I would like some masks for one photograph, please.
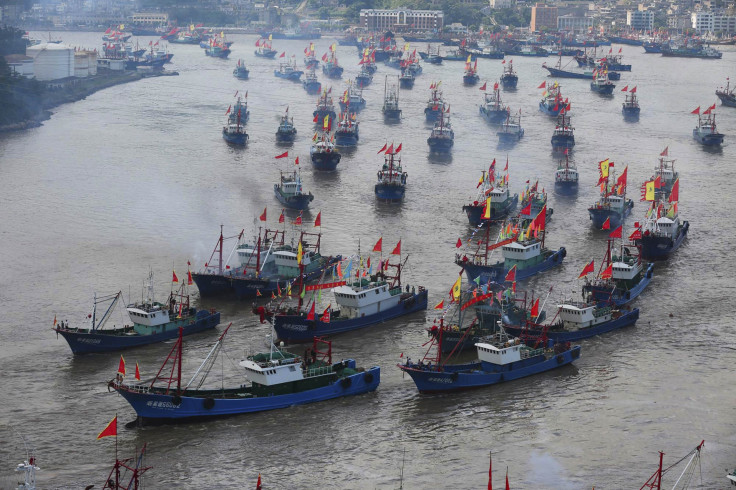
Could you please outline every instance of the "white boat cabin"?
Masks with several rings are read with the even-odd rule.
[[[565,329],[572,330],[587,328],[609,321],[611,318],[611,310],[609,307],[599,308],[592,304],[582,303],[568,303],[566,304],[558,305],[560,318]]]
[[[500,366],[509,364],[521,360],[521,356],[522,344],[517,338],[508,343],[508,346],[503,347],[499,347],[489,343],[475,343],[479,360],[485,362]]]
[[[555,175],[556,182],[578,182],[579,176],[577,169],[563,166],[558,168]]]
[[[332,289],[335,299],[340,308],[340,313],[341,317],[350,318],[358,318],[378,313],[394,307],[398,305],[401,294],[401,288],[397,288],[391,289],[389,284],[383,281],[371,282],[364,286],[357,286],[357,283],[351,286],[347,285],[340,286]]]
[[[659,236],[665,236],[674,239],[678,233],[679,223],[679,217],[677,214],[673,217],[661,217],[656,220],[655,229],[655,234]]]
[[[252,356],[240,362],[239,365],[245,369],[246,377],[253,383],[268,386],[303,380],[304,376],[301,366],[301,359],[297,357],[280,357],[264,360],[255,360],[263,354],[258,356]]]
[[[600,199],[596,204],[596,207],[604,209],[609,209],[618,213],[622,213],[625,205],[625,200],[624,196],[613,195],[609,195]]]
[[[504,259],[513,261],[522,262],[533,259],[541,254],[541,241],[537,239],[528,239],[530,240],[519,241],[515,241],[503,246],[502,248],[502,252]]]
[[[490,192],[491,203],[501,204],[505,204],[508,199],[509,199],[510,195],[509,186],[501,186],[499,187],[494,187]]]
[[[255,268],[257,263],[263,266],[274,261],[274,254],[269,252],[268,248],[262,246],[260,253],[260,260],[256,260],[258,255],[257,247],[251,244],[240,244],[236,250],[236,253],[241,267],[251,268]]]
[[[169,310],[164,308],[164,305],[155,302],[153,305],[140,305],[136,304],[127,306],[126,309],[131,320],[136,324],[151,327],[163,325],[170,322],[169,314]]]

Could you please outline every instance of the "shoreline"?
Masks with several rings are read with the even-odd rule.
[[[0,125],[0,133],[7,133],[40,127],[44,121],[49,120],[53,114],[52,109],[67,103],[77,102],[99,91],[107,88],[148,78],[164,76],[177,76],[179,72],[162,70],[160,71],[124,71],[120,73],[108,72],[98,72],[98,75],[80,79],[77,85],[57,90],[48,89],[44,95],[41,109],[36,115],[29,119],[5,125]]]

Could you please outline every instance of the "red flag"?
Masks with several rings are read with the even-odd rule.
[[[540,85],[539,87],[538,85],[538,89],[544,89],[546,86],[546,81],[543,81]]]
[[[504,281],[513,282],[517,281],[516,280],[516,265],[514,265],[508,272],[505,277]]]
[[[98,435],[96,439],[99,439],[110,436],[117,436],[117,414]]]
[[[614,231],[609,234],[609,238],[621,238],[622,236],[622,225],[619,225]]]
[[[462,246],[462,242],[460,238],[459,237],[456,243],[456,248],[460,248]]]
[[[126,375],[125,362],[123,357],[121,353],[117,374],[121,374],[124,376]]]
[[[479,90],[484,91],[485,91],[487,86],[487,82],[484,82],[484,83],[480,88]]]
[[[535,318],[539,316],[539,298],[537,298],[531,309],[531,317]]]
[[[503,170],[506,171],[508,171],[508,156],[507,159],[505,166]]]
[[[315,219],[314,226],[316,227],[321,226],[321,211],[320,211]]]
[[[627,85],[620,91],[627,92],[628,90],[628,85]]]
[[[191,273],[191,271],[188,271],[187,274],[188,274],[187,283],[188,285],[192,285],[193,283]]]
[[[622,48],[619,48],[618,54],[619,53],[623,52],[622,51]]]
[[[262,490],[261,475],[260,473],[259,473],[257,481],[257,485],[256,490]]]
[[[373,248],[373,252],[381,252],[382,250],[382,237],[380,237],[378,241],[376,243]]]
[[[397,154],[401,151],[402,145],[402,144],[401,142],[395,150],[394,153]]]
[[[230,113],[231,111],[231,105],[230,105],[227,110],[226,113],[226,115]]]
[[[570,112],[571,108],[571,104],[569,101],[565,109],[566,112]]]
[[[279,159],[288,157],[288,151],[285,152],[279,155],[274,157],[275,159]]]
[[[322,57],[322,60],[325,62],[327,62],[328,58],[327,53],[324,53]]]
[[[386,151],[387,147],[387,143],[376,153],[379,154],[383,152]]]
[[[314,123],[318,123],[318,115],[315,114],[313,121]]]
[[[498,90],[499,85],[497,81],[494,85],[494,90]]]
[[[435,305],[434,309],[438,309],[439,310],[443,309],[444,305],[444,299],[443,299],[436,305]]]
[[[255,45],[256,47],[260,47],[260,39],[256,41]]]
[[[629,240],[632,241],[638,240],[642,238],[641,230],[637,228],[629,237]]]
[[[636,93],[637,87],[635,86],[631,91],[631,93]]]
[[[285,221],[284,212],[283,208],[279,217],[279,223],[284,223]]]
[[[510,490],[510,487],[508,477],[508,469],[507,469],[505,485],[505,490]]]
[[[711,108],[709,108],[705,110],[701,113],[704,115],[708,115],[711,114]]]
[[[602,230],[606,230],[610,229],[610,217],[607,217],[602,226]]]
[[[328,306],[324,311],[322,315],[320,320],[324,323],[330,323],[330,307],[328,304]]]
[[[553,109],[553,111],[558,111],[559,109],[559,104],[556,104]]]
[[[531,210],[532,202],[530,199],[530,202],[522,209],[520,213],[523,215],[529,215],[531,214]]]
[[[675,202],[679,201],[679,177],[677,178],[673,184],[672,189],[668,198],[669,202]]]
[[[489,473],[488,487],[488,490],[492,490],[492,453],[490,453]]]
[[[601,279],[608,279],[612,277],[612,264],[610,264],[601,274]]]
[[[716,105],[715,103],[707,109],[710,110],[708,111],[714,110],[716,109]]]
[[[699,105],[696,109],[691,112],[691,114],[700,114],[700,107]]]
[[[394,150],[393,149],[393,142],[386,151],[386,154],[392,154]]]
[[[279,56],[279,58],[281,58],[285,57],[285,52],[282,52]]]
[[[502,60],[502,64],[505,64],[506,60],[504,60],[506,59]]]
[[[259,220],[265,222],[267,219],[267,208],[264,208],[264,210],[262,214],[260,215]]]
[[[307,315],[306,319],[309,320],[314,320],[315,318],[315,304],[313,301],[310,310]]]
[[[627,186],[627,177],[628,165],[617,179],[617,185]]]
[[[302,225],[302,218],[301,213],[296,219],[294,222],[295,225]]]
[[[135,374],[135,379],[140,381],[141,379],[138,363],[136,361]]]
[[[178,283],[178,278],[174,271],[172,271],[172,282]]]
[[[393,255],[400,255],[401,253],[401,240],[399,240],[393,251],[390,253]]]
[[[668,157],[668,145],[660,154],[660,156]]]
[[[585,277],[588,273],[594,272],[595,268],[594,260],[593,260],[588,264],[586,265],[582,271],[579,276],[579,278]]]
[[[299,158],[298,155],[295,159],[295,165],[299,165]]]

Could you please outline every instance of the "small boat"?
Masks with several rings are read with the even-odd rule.
[[[528,183],[521,195],[521,199],[519,217],[524,220],[532,220],[544,209],[546,213],[546,220],[550,219],[553,213],[553,210],[547,206],[547,194],[543,188],[541,191],[538,189],[539,183],[537,180],[532,186]]]
[[[440,53],[440,47],[438,44],[436,52],[433,52],[432,48],[429,43],[427,46],[427,52],[425,53],[419,52],[421,59],[431,64],[438,65],[442,64],[443,58]]]
[[[223,41],[212,38],[209,43],[205,51],[206,56],[214,57],[224,59],[228,57],[232,50]]]
[[[415,80],[415,75],[411,71],[404,67],[401,68],[401,73],[399,77],[400,88],[410,89],[413,88]]]
[[[423,69],[419,61],[416,57],[416,50],[410,55],[410,57],[403,64],[402,68],[409,71],[411,73],[416,77],[422,73]]]
[[[430,149],[430,153],[434,152],[439,153],[445,153],[450,151],[454,144],[454,133],[450,121],[449,106],[435,123],[435,124],[427,140]]]
[[[155,421],[182,421],[265,411],[370,392],[375,390],[380,382],[380,368],[376,366],[366,369],[358,368],[355,360],[349,359],[332,363],[332,342],[311,337],[313,345],[309,355],[301,357],[280,349],[269,340],[269,351],[248,356],[239,363],[242,378],[233,387],[212,389],[201,388],[221,349],[226,330],[217,341],[189,384],[182,386],[182,376],[175,373],[181,372],[183,358],[181,341],[176,342],[159,373],[172,373],[168,376],[161,374],[151,382],[127,382],[123,379],[116,379],[109,382],[109,387],[117,391],[135,410],[139,423]],[[199,378],[198,384],[192,384]]]
[[[607,159],[599,163],[600,177],[599,181],[600,189],[600,197],[588,210],[590,219],[594,228],[601,229],[614,229],[620,226],[626,217],[630,214],[634,204],[633,199],[626,199],[627,175],[627,166],[617,179],[614,171],[611,167],[611,162]]]
[[[554,149],[570,149],[575,145],[574,132],[574,128],[571,123],[571,117],[566,114],[567,111],[563,108],[558,114],[555,128],[551,140],[551,144]]]
[[[569,113],[569,103],[567,98],[563,100],[562,98],[560,85],[556,81],[551,86],[547,87],[547,83],[543,83],[539,88],[543,88],[542,98],[539,104],[539,110],[550,116],[557,116],[564,110]]]
[[[524,46],[517,46],[510,49],[504,51],[503,55],[516,56],[544,57],[549,56],[550,52],[543,48],[538,46],[522,45]]]
[[[433,358],[426,357],[418,362],[412,362],[408,357],[404,364],[396,364],[400,369],[411,377],[420,393],[438,393],[480,388],[514,380],[545,372],[570,364],[580,357],[581,347],[577,345],[573,347],[568,342],[552,343],[548,344],[540,339],[523,342],[518,338],[511,337],[502,329],[498,333],[483,338],[475,343],[478,359],[469,363],[457,364],[449,364],[442,356],[442,333],[438,338],[436,344],[437,355]],[[440,319],[441,328],[445,319]]]
[[[245,95],[240,95],[240,91],[237,91],[235,104],[231,106],[228,119],[229,123],[236,123],[239,117],[240,121],[240,125],[246,125],[249,118],[250,113],[247,106],[247,98],[248,92],[246,91]]]
[[[504,68],[503,73],[500,80],[501,84],[504,89],[517,89],[518,77],[517,73],[513,70],[513,59],[510,59],[508,64],[505,63],[505,59],[502,63],[506,65]]]
[[[654,54],[661,54],[662,52],[662,43],[656,42],[647,42],[642,45],[645,51],[645,53]]]
[[[297,69],[295,59],[291,60],[293,61],[281,62],[278,69],[274,71],[274,76],[292,81],[300,81],[301,76],[303,75],[303,71]]]
[[[484,103],[479,108],[480,114],[489,122],[493,124],[499,124],[509,119],[510,110],[509,107],[503,105],[500,95],[499,83],[495,82],[492,93],[485,92],[487,83],[486,83],[480,88],[484,93]]]
[[[399,94],[398,85],[392,85],[390,90],[387,83],[388,75],[385,76],[384,96],[384,102],[382,110],[384,121],[401,121],[402,110],[399,107]]]
[[[507,118],[505,122],[501,123],[497,132],[497,134],[500,143],[513,143],[521,139],[524,135],[524,130],[521,126],[520,122],[521,116],[521,110],[519,110],[518,114],[514,116],[511,115],[510,111],[507,112]]]
[[[167,301],[163,304],[155,301],[153,287],[153,275],[151,271],[144,289],[145,300],[127,305],[126,312],[133,325],[114,326],[110,328],[104,328],[122,298],[122,292],[94,298],[92,312],[88,317],[89,325],[85,327],[69,327],[68,323],[54,325],[53,329],[66,340],[74,354],[82,354],[115,351],[164,341],[175,338],[181,331],[184,336],[215,328],[220,323],[220,313],[213,310],[199,310],[190,306],[190,302],[187,285],[192,283],[188,273],[187,281],[183,281],[178,291],[172,291]],[[97,305],[103,305],[105,313],[98,317],[97,312]],[[179,281],[174,273],[172,284]]]
[[[248,116],[247,106],[243,106],[240,97],[236,103],[236,112],[231,111],[231,107],[228,108],[227,114],[229,114],[227,122],[222,130],[222,136],[225,141],[230,144],[240,146],[246,146],[249,138],[244,126]]]
[[[715,116],[715,104],[714,104],[700,114],[700,107],[691,112],[698,115],[698,121],[697,125],[693,130],[693,138],[704,146],[720,146],[724,140],[724,135],[717,131]]]
[[[274,192],[277,199],[285,206],[291,209],[304,210],[308,208],[314,197],[310,192],[304,192],[300,172],[296,170],[292,172],[280,172],[280,182],[274,185]]]
[[[34,449],[29,449],[25,438],[19,434],[25,446],[26,456],[22,463],[18,463],[14,472],[23,474],[23,481],[19,481],[18,484],[17,490],[36,490],[36,471],[40,471],[40,467],[37,466],[37,459],[35,456]]]
[[[320,61],[316,58],[315,51],[315,46],[311,41],[310,44],[304,51],[305,55],[304,61],[305,67],[308,71],[313,71],[320,67]]]
[[[362,95],[362,88],[356,88],[352,81],[348,81],[348,86],[339,102],[339,104],[343,112],[358,112],[365,108],[366,102]]]
[[[371,84],[373,80],[373,74],[369,71],[363,66],[360,71],[358,75],[356,76],[355,81],[358,86],[362,88],[367,86]]]
[[[336,282],[315,285],[306,291],[312,292],[311,308],[293,307],[286,307],[266,312],[266,318],[271,319],[279,340],[288,343],[299,343],[308,342],[315,336],[334,335],[360,329],[385,322],[392,319],[412,314],[427,309],[428,291],[422,286],[401,285],[401,273],[405,268],[408,256],[401,260],[399,241],[398,251],[399,259],[396,263],[391,263],[390,256],[386,259],[375,258],[377,272],[373,273],[371,265],[365,268],[366,264],[357,256],[348,259],[348,264],[342,268],[344,275]],[[329,305],[321,314],[315,311],[316,290],[330,288],[338,308],[333,310]],[[357,279],[351,275],[353,267],[357,269]],[[383,270],[379,270],[378,265],[383,266]]]
[[[463,77],[463,84],[467,86],[472,86],[477,84],[479,80],[479,76],[477,73],[477,59],[475,60],[474,65],[471,65],[470,56],[468,56],[468,61],[466,61],[464,74]]]
[[[321,92],[321,82],[319,81],[314,69],[310,69],[306,74],[304,80],[302,80],[302,85],[308,94],[317,94]]]
[[[329,135],[328,128],[321,136],[317,136],[310,148],[310,157],[315,169],[323,171],[334,171],[341,159],[341,155],[334,145],[334,136]]]
[[[622,61],[621,47],[617,54],[612,54],[612,49],[609,50],[609,54],[605,57],[598,60],[598,63],[608,71],[612,71],[619,72],[624,71],[631,72],[631,64],[624,64]]]
[[[506,167],[506,174],[496,176],[495,166],[496,162],[494,158],[487,172],[484,170],[477,186],[477,197],[471,204],[463,205],[462,210],[466,213],[470,225],[476,227],[483,224],[487,227],[492,223],[504,220],[518,204],[519,194],[511,194],[508,184],[508,167]]]
[[[433,82],[430,86],[431,95],[424,110],[425,116],[425,120],[428,122],[435,122],[444,112],[445,108],[445,104],[442,98],[442,92],[438,89],[441,82]]]
[[[246,68],[244,60],[239,59],[237,63],[236,67],[233,71],[233,76],[239,79],[244,80],[248,79],[249,75],[249,70]]]
[[[294,141],[296,137],[297,130],[294,126],[293,121],[293,116],[291,119],[288,115],[288,107],[287,107],[285,115],[281,117],[281,120],[276,132],[276,141],[280,143],[290,143]]]
[[[326,53],[322,59],[324,63],[322,68],[324,73],[328,78],[335,79],[341,79],[343,72],[343,67],[339,65],[336,56],[336,47],[334,43],[330,48],[331,52],[329,58]]]
[[[359,124],[356,113],[352,112],[342,112],[339,116],[336,130],[334,135],[335,137],[335,144],[339,147],[352,147],[357,146],[359,139]]]
[[[612,95],[615,85],[609,80],[607,71],[603,68],[598,68],[593,72],[594,74],[593,79],[590,84],[591,90],[602,95]]]
[[[572,195],[578,193],[578,184],[579,176],[578,171],[575,165],[569,162],[569,152],[565,152],[565,158],[564,162],[560,161],[555,174],[555,192],[562,195]]]
[[[257,48],[254,52],[255,56],[271,59],[275,58],[277,51],[272,48],[271,39],[258,39],[255,45]]]
[[[727,83],[725,88],[721,87],[715,91],[716,94],[724,106],[732,107],[736,107],[736,86],[732,90],[730,87],[730,78],[727,78]]]
[[[558,78],[588,79],[592,79],[593,77],[592,72],[579,72],[563,69],[567,66],[566,64],[564,68],[561,63],[561,53],[556,64],[554,67],[547,65],[547,62],[543,63],[542,67],[548,71],[550,76]]]
[[[622,105],[622,113],[625,119],[638,119],[640,114],[640,108],[638,100],[636,94],[637,86],[633,87],[629,92],[628,89],[628,85],[621,91],[628,92]]]
[[[671,253],[675,252],[683,242],[687,235],[689,228],[689,221],[680,222],[678,208],[679,194],[679,178],[673,183],[670,193],[656,192],[658,177],[652,181],[645,183],[643,191],[646,200],[651,202],[646,214],[643,224],[636,223],[636,229],[629,238],[641,247],[641,255],[647,259],[667,259]],[[647,189],[647,184],[651,184],[651,189]],[[660,180],[660,186],[664,187]]]
[[[408,174],[403,171],[400,154],[402,145],[400,143],[395,150],[393,143],[387,149],[385,144],[379,153],[384,152],[384,163],[377,175],[378,180],[374,188],[377,199],[384,201],[401,201],[404,197]]]
[[[460,49],[458,50],[448,51],[443,57],[443,61],[466,61],[467,57],[471,55],[471,61],[475,61],[477,58],[477,54],[473,53],[469,53],[464,50]]]
[[[325,118],[328,117],[330,121],[336,119],[337,115],[334,109],[333,101],[331,95],[331,87],[327,90],[324,89],[318,100],[316,109],[313,111],[314,123],[318,125],[322,125]]]

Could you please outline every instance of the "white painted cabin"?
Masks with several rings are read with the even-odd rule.
[[[305,379],[301,367],[301,359],[297,357],[293,358],[275,359],[260,362],[256,362],[251,357],[242,361],[238,364],[245,369],[247,378],[252,382],[268,386],[276,385]]]
[[[382,282],[372,283],[364,287],[353,287],[346,285],[340,286],[332,289],[335,299],[340,308],[340,317],[357,318],[378,313],[397,306],[400,300],[401,292],[400,288],[391,289],[388,283]]]
[[[558,305],[560,318],[565,329],[572,330],[587,328],[609,321],[611,318],[611,308],[596,308],[595,305],[583,303],[579,304],[571,303]]]

